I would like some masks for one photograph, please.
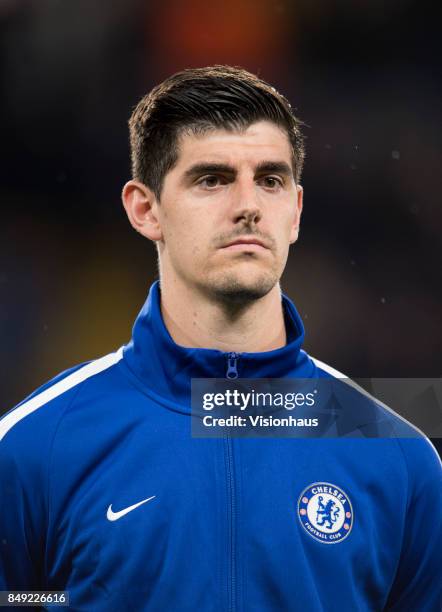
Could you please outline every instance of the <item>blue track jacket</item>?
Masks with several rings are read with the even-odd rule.
[[[172,340],[161,318],[159,282],[154,284],[134,326],[132,340],[119,351],[62,373],[5,415],[0,422],[0,590],[68,590],[71,610],[113,612],[184,612],[367,611],[439,612],[441,608],[441,467],[434,449],[423,435],[400,439],[309,439],[195,438],[190,435],[190,387],[192,378],[223,378],[229,368],[236,368],[240,378],[328,377],[337,373],[301,350],[304,335],[302,323],[290,299],[282,297],[288,339],[285,347],[273,351],[234,355],[215,350],[180,347]],[[335,542],[324,540],[330,505],[341,512],[345,536]]]

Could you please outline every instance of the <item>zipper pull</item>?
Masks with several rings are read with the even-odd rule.
[[[238,377],[237,363],[239,355],[240,354],[233,352],[227,354],[227,359],[228,365],[227,367],[226,378],[233,379],[239,378]]]

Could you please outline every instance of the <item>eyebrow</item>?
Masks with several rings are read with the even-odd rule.
[[[259,163],[255,170],[255,174],[274,173],[283,175],[289,177],[293,177],[293,172],[291,166],[285,162],[281,161],[266,161]]]
[[[232,165],[221,163],[204,162],[195,164],[186,170],[183,176],[184,179],[194,179],[205,174],[213,174],[222,173],[236,176],[237,171]],[[281,161],[261,161],[255,168],[255,174],[277,173],[287,177],[293,177],[293,171],[288,163]]]
[[[183,176],[184,176],[184,179],[192,179],[196,178],[205,174],[211,174],[222,173],[235,175],[236,171],[233,167],[227,164],[215,163],[206,163],[202,162],[194,165],[187,169]]]

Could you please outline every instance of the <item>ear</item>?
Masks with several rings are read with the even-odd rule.
[[[144,236],[153,241],[158,241],[163,238],[158,217],[158,203],[154,194],[147,186],[138,181],[130,180],[124,186],[122,192],[122,201],[129,220],[133,228]]]
[[[303,207],[303,189],[301,185],[296,185],[297,194],[296,209],[290,234],[290,244],[293,244],[298,238],[299,234],[299,230],[301,215]]]

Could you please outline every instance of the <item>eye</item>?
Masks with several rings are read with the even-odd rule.
[[[264,186],[264,187],[268,188],[272,190],[276,190],[281,187],[283,186],[283,182],[280,178],[273,176],[266,176],[259,180]]]
[[[211,189],[215,188],[221,184],[222,184],[221,177],[214,175],[208,175],[198,180],[197,184],[203,187],[204,188]]]

